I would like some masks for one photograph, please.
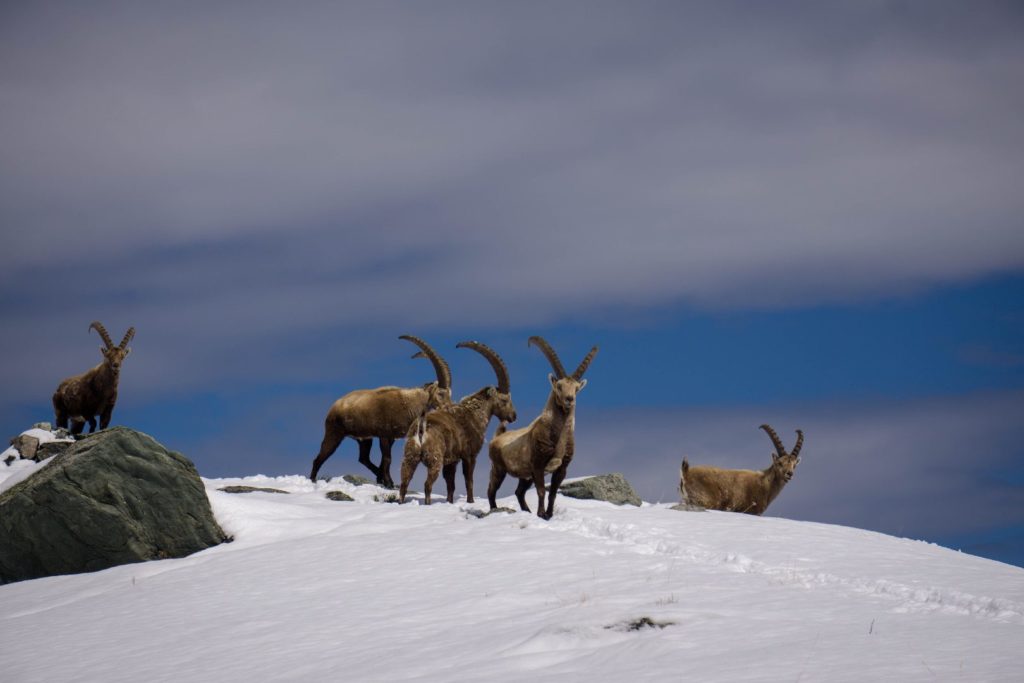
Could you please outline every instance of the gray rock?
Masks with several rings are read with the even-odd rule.
[[[193,464],[179,453],[168,450],[148,436],[121,426],[91,434],[73,445],[32,476],[0,494],[0,584],[46,576],[94,571],[118,565],[153,559],[182,557],[229,540],[214,520],[205,491]]]
[[[559,494],[580,499],[590,499],[610,502],[619,505],[628,504],[640,506],[642,501],[635,491],[622,474],[618,473],[612,473],[603,475],[590,477],[563,485],[558,489]]]
[[[4,459],[4,464],[8,466],[16,460],[18,459],[17,456],[11,455]]]
[[[40,444],[36,452],[34,459],[38,462],[57,455],[61,454],[73,445],[75,441],[53,441]]]
[[[18,451],[21,459],[36,459],[36,453],[40,444],[39,438],[24,434],[20,434],[10,440],[10,444]]]
[[[681,502],[668,509],[679,511],[696,511],[698,512],[705,511],[705,508],[694,504]]]
[[[344,481],[352,484],[358,486],[365,485],[373,483],[367,478],[359,475],[351,474],[347,474],[342,477]]]
[[[51,423],[47,422],[38,422],[33,425],[32,428],[39,429],[47,431],[52,431],[52,427]]]
[[[325,497],[331,500],[336,501],[355,501],[352,497],[345,493],[341,491],[330,491],[325,494]]]
[[[275,488],[265,487],[256,487],[244,485],[230,485],[217,489],[220,491],[237,494],[238,493],[263,492],[284,494],[288,494],[289,492]]]

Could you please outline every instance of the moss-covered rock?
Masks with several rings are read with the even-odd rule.
[[[610,502],[619,505],[627,504],[640,506],[642,501],[636,492],[621,473],[612,473],[603,475],[589,477],[563,484],[558,490],[559,494],[580,499],[591,499]]]
[[[87,436],[74,444],[31,477],[0,494],[0,584],[52,575],[86,572],[144,560],[182,557],[229,540],[215,521],[203,485],[193,464],[184,455],[170,451],[146,435],[124,427],[116,427]]]

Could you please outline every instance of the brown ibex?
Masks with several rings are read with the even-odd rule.
[[[497,386],[487,386],[453,404],[424,415],[411,426],[408,433],[401,467],[400,502],[405,502],[408,487],[419,463],[424,463],[428,470],[424,489],[426,505],[430,505],[432,486],[442,471],[447,487],[447,502],[454,502],[456,467],[461,460],[468,502],[474,502],[473,489],[473,476],[477,455],[483,444],[488,423],[493,415],[503,422],[515,422],[516,414],[511,397],[508,371],[502,359],[490,348],[480,342],[467,341],[458,343],[457,348],[467,348],[477,351],[489,361],[496,375]]]
[[[359,446],[359,461],[373,473],[378,484],[391,488],[395,486],[390,474],[391,450],[394,441],[405,436],[411,424],[426,412],[451,403],[451,377],[449,368],[443,359],[421,338],[403,334],[400,338],[416,344],[422,350],[412,357],[427,357],[433,365],[437,379],[420,387],[404,388],[392,386],[353,391],[336,400],[327,413],[324,434],[320,450],[313,463],[309,478],[314,482],[322,465],[337,449],[346,436],[354,438]],[[378,437],[381,454],[380,466],[374,465],[369,458],[373,439]]]
[[[496,509],[496,494],[507,474],[520,478],[515,493],[521,509],[530,512],[524,496],[531,484],[535,485],[538,495],[538,516],[549,520],[553,514],[556,494],[574,454],[574,435],[576,396],[587,384],[583,376],[599,349],[594,346],[572,375],[568,375],[553,348],[540,336],[529,337],[528,344],[536,345],[548,359],[555,374],[549,374],[551,391],[542,413],[529,426],[507,432],[503,423],[489,445],[491,468],[488,490],[488,498],[491,509]],[[545,509],[545,489],[544,478],[546,473],[551,473],[551,482]]]
[[[797,439],[792,452],[787,453],[782,441],[769,425],[765,424],[760,426],[771,439],[775,448],[772,465],[762,471],[726,469],[709,466],[690,466],[684,457],[680,473],[680,491],[683,503],[715,510],[738,512],[757,515],[762,515],[792,477],[800,460],[799,455],[803,442],[803,431],[796,429]]]
[[[80,434],[88,420],[90,434],[96,430],[96,414],[100,417],[99,428],[104,429],[108,426],[118,397],[118,383],[121,364],[131,350],[127,345],[135,335],[135,327],[130,327],[119,345],[115,346],[102,324],[94,320],[89,326],[89,330],[95,329],[105,343],[100,349],[104,361],[84,373],[67,378],[60,383],[52,398],[57,427],[67,429],[71,419],[71,434]]]

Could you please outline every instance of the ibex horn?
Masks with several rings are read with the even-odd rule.
[[[598,351],[598,347],[594,346],[576,369],[572,376],[577,381],[581,380],[584,374]]]
[[[558,379],[566,378],[567,374],[557,354],[547,341],[539,336],[531,336],[528,340],[528,345],[534,345],[538,347],[547,358]]]
[[[127,331],[119,346],[120,350],[124,350],[128,343],[132,340],[135,335],[135,327],[130,327]]]
[[[504,363],[498,354],[487,346],[477,341],[462,341],[455,346],[458,348],[469,348],[476,351],[485,357],[490,363],[496,375],[498,391],[508,394],[510,391],[510,384],[508,370]]]
[[[420,347],[421,351],[414,355],[413,358],[424,357],[428,358],[434,366],[439,388],[444,389],[451,389],[451,375],[450,370],[446,362],[423,340],[417,337],[410,335],[401,335],[399,338],[413,343]]]
[[[764,430],[770,437],[776,449],[778,456],[781,457],[786,455],[786,449],[775,431],[767,424],[763,424],[759,427]]]
[[[108,349],[114,346],[109,335],[102,324],[98,321],[94,321],[90,324],[89,329],[95,329],[101,337]]]
[[[803,442],[803,434],[802,430],[798,429],[796,430],[797,436],[797,440],[795,445],[791,453],[791,455],[795,457],[799,455]]]

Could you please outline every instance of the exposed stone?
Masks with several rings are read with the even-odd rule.
[[[683,511],[695,511],[700,512],[706,510],[701,506],[689,503],[680,502],[678,504],[671,506],[670,510]]]
[[[354,485],[359,486],[363,485],[372,484],[373,482],[367,478],[359,475],[351,474],[346,474],[341,478],[345,481]]]
[[[228,540],[213,517],[203,484],[193,464],[179,453],[168,450],[148,436],[121,426],[94,433],[75,443],[33,475],[0,494],[0,584],[46,576],[93,571],[127,563],[185,556]]]
[[[587,478],[563,484],[558,490],[559,494],[580,499],[590,499],[610,502],[619,505],[628,504],[640,506],[642,501],[635,491],[622,474],[618,473],[611,473]]]
[[[345,493],[341,491],[330,491],[325,494],[325,497],[331,500],[336,501],[355,501],[352,497]]]
[[[60,454],[64,452],[75,443],[72,441],[64,441],[59,440],[41,443],[36,452],[34,459],[38,462]]]
[[[244,485],[230,485],[217,489],[220,491],[231,493],[240,493],[261,492],[285,494],[288,494],[289,492],[279,489],[267,487],[256,487]]]
[[[20,434],[10,440],[10,444],[18,451],[21,459],[36,459],[36,453],[40,444],[40,440],[36,437],[25,434]]]
[[[52,431],[52,427],[51,423],[47,422],[38,422],[33,425],[33,429],[40,429],[46,431]]]

